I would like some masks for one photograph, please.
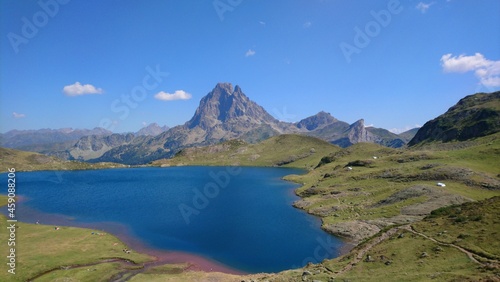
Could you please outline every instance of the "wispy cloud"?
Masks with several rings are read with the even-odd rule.
[[[307,29],[308,27],[309,29],[312,25],[313,24],[309,21],[305,22],[305,24],[304,22],[303,27]]]
[[[267,24],[263,21],[259,21],[259,24],[263,26],[264,26]]]
[[[13,112],[12,114],[13,118],[18,119],[27,117],[26,116],[26,115],[21,113]]]
[[[426,13],[429,8],[436,3],[433,2],[429,3],[420,2],[416,5],[416,9],[417,9],[422,13]]]
[[[441,57],[441,64],[444,72],[451,73],[464,73],[468,72],[473,71],[480,81],[481,84],[488,87],[500,87],[500,60],[496,61],[492,61],[487,59],[480,53],[476,53],[472,56],[461,55],[457,56],[453,56],[452,54],[446,54]]]
[[[163,91],[160,92],[155,95],[154,97],[159,100],[166,101],[183,100],[187,100],[191,99],[192,95],[188,93],[183,90],[177,90],[173,93],[167,93]]]
[[[68,85],[63,87],[63,93],[68,96],[76,96],[90,94],[102,94],[104,89],[98,88],[90,84],[87,84],[83,85],[79,82],[75,82],[74,84]]]
[[[250,49],[245,53],[245,57],[247,57],[254,56],[256,53],[257,52],[251,49]]]
[[[388,130],[393,133],[398,134],[402,133],[414,128],[419,128],[422,126],[418,124],[416,124],[412,126],[406,126],[402,128],[393,128]]]

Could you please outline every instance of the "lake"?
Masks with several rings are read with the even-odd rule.
[[[291,206],[298,198],[293,192],[299,185],[282,180],[284,175],[305,173],[302,169],[238,167],[171,167],[167,168],[141,168],[70,171],[19,172],[16,176],[18,194],[23,200],[17,210],[17,219],[27,222],[34,222],[49,214],[55,217],[70,218],[69,224],[76,226],[103,226],[98,223],[111,223],[125,226],[132,236],[150,248],[192,253],[245,272],[275,272],[338,256],[344,242],[320,229],[321,220]]]

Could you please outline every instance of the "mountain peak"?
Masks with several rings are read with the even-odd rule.
[[[218,83],[217,83],[215,87],[212,91],[212,93],[216,92],[221,93],[225,93],[231,95],[233,92],[233,87],[231,83],[226,83],[220,82]]]
[[[365,127],[364,119],[360,119],[351,125],[350,124],[350,128],[364,129]]]
[[[315,130],[315,129],[323,127],[333,123],[338,122],[338,120],[332,116],[330,115],[332,114],[322,111],[321,111],[315,115],[309,117],[302,120],[297,123],[297,127],[300,128],[304,128],[308,130]]]
[[[191,120],[184,125],[191,129],[198,126],[206,130],[230,121],[240,120],[246,122],[250,122],[255,124],[259,124],[277,121],[260,106],[251,100],[246,96],[237,84],[234,89],[231,83],[218,83],[213,90],[201,99],[200,104]]]
[[[137,137],[138,136],[155,136],[160,134],[166,131],[170,128],[167,126],[160,127],[157,123],[152,123],[148,125],[142,128],[137,132],[135,133]]]

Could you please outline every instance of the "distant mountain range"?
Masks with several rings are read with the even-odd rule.
[[[157,123],[153,123],[134,133],[113,134],[113,132],[98,127],[91,130],[87,129],[74,129],[70,128],[52,129],[28,130],[12,130],[0,135],[0,147],[11,148],[20,150],[36,152],[57,157],[64,159],[74,159],[85,160],[101,156],[106,151],[113,147],[129,142],[136,137],[145,136],[156,136],[169,129],[167,126],[160,127]],[[83,155],[78,153],[84,151]]]
[[[369,142],[395,148],[436,140],[440,141],[461,140],[473,136],[486,135],[499,130],[499,93],[471,95],[463,99],[445,114],[427,123],[420,129],[413,129],[400,134],[395,134],[385,129],[365,126],[363,118],[351,124],[338,120],[330,114],[322,111],[315,115],[294,123],[278,121],[263,108],[248,98],[239,86],[234,87],[228,83],[218,83],[214,89],[201,99],[199,106],[191,119],[184,124],[172,128],[162,127],[155,123],[151,124],[135,133],[126,133],[118,134],[99,128],[88,130],[61,129],[57,130],[48,129],[21,131],[14,130],[0,135],[0,146],[5,147],[37,152],[70,160],[80,160],[92,162],[114,162],[126,164],[144,164],[156,160],[170,157],[184,148],[211,145],[234,139],[239,139],[249,143],[256,143],[274,136],[284,134],[299,134],[316,137],[342,147],[347,147],[360,142]]]
[[[133,141],[113,148],[107,151],[100,157],[90,160],[134,164],[147,163],[157,159],[170,157],[183,148],[216,144],[227,140],[238,139],[251,143],[258,142],[276,135],[293,133],[313,136],[344,147],[360,142],[371,142],[394,147],[401,147],[410,140],[392,133],[384,129],[365,127],[362,119],[351,125],[338,120],[328,113],[322,112],[295,123],[281,122],[274,118],[263,108],[248,98],[239,86],[234,87],[228,83],[218,83],[214,89],[201,99],[199,106],[191,119],[182,125],[174,127],[157,136]]]

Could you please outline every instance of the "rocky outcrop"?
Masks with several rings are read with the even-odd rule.
[[[117,147],[122,145],[131,143],[135,138],[134,134],[131,133],[127,134],[114,134],[106,136],[97,136],[95,135],[82,137],[69,151],[71,158],[77,160],[85,161],[101,157],[105,153],[113,148]]]

